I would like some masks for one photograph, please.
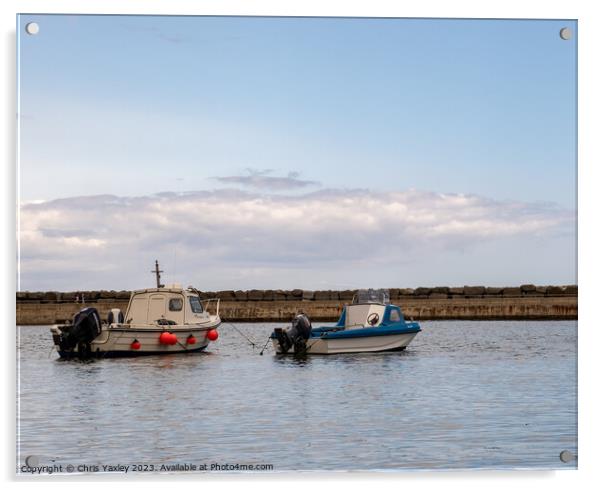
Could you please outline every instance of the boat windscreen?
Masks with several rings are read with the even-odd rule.
[[[196,296],[189,296],[189,300],[193,313],[201,313],[203,312],[203,308],[200,299]]]
[[[363,304],[368,303],[389,304],[390,302],[389,291],[385,289],[362,289],[357,292],[354,298],[354,303]]]

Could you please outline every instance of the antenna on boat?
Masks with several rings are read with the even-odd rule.
[[[155,269],[150,272],[156,275],[157,288],[161,288],[165,286],[161,283],[161,276],[160,274],[165,271],[159,269],[158,259],[155,262]]]

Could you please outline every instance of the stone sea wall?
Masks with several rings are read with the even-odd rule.
[[[464,319],[468,320],[487,319],[576,319],[578,312],[577,305],[578,289],[576,285],[562,286],[538,286],[528,284],[515,287],[488,287],[482,286],[395,288],[389,289],[392,302],[401,306],[405,316],[416,320],[437,319]],[[352,290],[335,291],[331,290],[314,291],[295,289],[291,290],[205,291],[200,293],[202,299],[220,298],[220,314],[224,320],[240,322],[267,321],[289,321],[299,311],[305,312],[312,320],[325,321],[336,321],[344,304],[350,302],[356,292]],[[95,306],[99,311],[104,319],[112,307],[126,310],[130,295],[128,291],[26,292],[16,293],[16,319],[18,325],[39,325],[59,323],[69,319],[84,306]]]

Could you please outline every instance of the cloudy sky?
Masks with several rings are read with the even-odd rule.
[[[562,40],[558,33],[566,25],[577,31],[573,21],[484,21],[396,19],[312,19],[26,15],[19,18],[20,290],[128,289],[153,285],[150,270],[156,258],[161,262],[165,281],[192,284],[202,289],[408,287],[436,285],[568,284],[576,282],[576,104],[576,42]],[[41,26],[37,36],[24,34],[24,26],[34,20]]]

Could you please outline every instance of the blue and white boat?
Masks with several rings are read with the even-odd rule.
[[[310,320],[303,313],[297,314],[289,328],[276,328],[270,337],[277,354],[293,353],[298,354],[325,354],[371,352],[397,351],[404,350],[421,330],[419,323],[412,321],[406,321],[400,307],[390,304],[388,290],[377,290],[370,289],[358,291],[350,305],[345,305],[341,315],[336,325],[312,328]]]

